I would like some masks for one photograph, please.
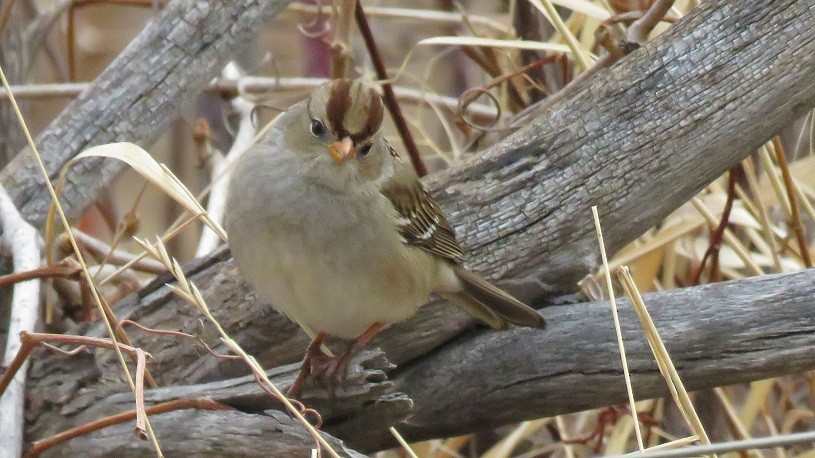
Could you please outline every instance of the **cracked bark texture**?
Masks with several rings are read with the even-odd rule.
[[[803,1],[759,1],[733,0],[704,2],[669,30],[598,76],[572,98],[552,106],[551,111],[488,150],[432,176],[425,184],[451,219],[475,269],[494,278],[512,278],[521,296],[532,300],[553,291],[569,289],[597,263],[598,253],[590,207],[598,205],[608,249],[611,254],[645,231],[775,134],[778,130],[811,109],[815,98],[815,38],[809,27],[815,26],[815,3]]]
[[[396,381],[395,389],[408,395],[415,402],[411,416],[396,427],[409,441],[453,435],[508,423],[627,402],[627,395],[609,304],[605,301],[547,308],[548,331],[517,328],[509,332],[475,332],[463,336],[390,376]],[[644,301],[686,389],[695,390],[765,379],[815,368],[815,316],[812,312],[812,299],[815,295],[815,269],[790,274],[766,276],[644,295]],[[623,299],[618,304],[627,360],[636,399],[645,399],[670,395],[629,300]],[[353,442],[361,450],[377,449],[393,442],[382,433],[375,436],[385,442]]]
[[[217,1],[173,0],[158,15],[81,95],[70,104],[35,140],[52,182],[66,162],[83,150],[102,143],[130,141],[146,147],[156,140],[172,119],[178,116],[181,106],[203,90],[241,45],[248,43],[263,23],[274,17],[289,4],[292,0],[238,0],[226,2]],[[0,172],[0,182],[8,190],[24,217],[36,227],[42,227],[50,204],[50,196],[31,152],[26,148]],[[79,162],[68,176],[61,201],[69,217],[76,218],[95,201],[98,192],[112,181],[126,167],[121,161],[92,159]]]
[[[559,102],[522,129],[483,153],[426,179],[425,183],[449,216],[470,256],[470,265],[530,303],[542,305],[548,295],[575,289],[575,282],[596,265],[597,254],[589,207],[599,205],[610,253],[630,242],[815,104],[815,5],[807,1],[707,0],[650,44],[593,77],[571,99]],[[396,386],[415,397],[415,411],[406,424],[411,438],[450,434],[457,428],[437,409],[437,424],[424,409],[433,409],[440,395],[451,395],[449,406],[459,399],[446,392],[467,383],[479,384],[492,408],[483,412],[466,410],[487,425],[513,420],[501,410],[518,410],[527,418],[611,402],[622,387],[611,386],[609,396],[597,396],[614,374],[600,371],[597,385],[587,378],[595,364],[611,365],[618,359],[591,360],[597,349],[610,351],[609,320],[596,303],[545,309],[551,326],[533,336],[518,328],[505,333],[467,332],[471,320],[437,301],[410,320],[387,329],[376,342],[400,368]],[[226,250],[192,265],[193,277],[229,334],[269,368],[299,360],[306,343],[303,333],[265,304],[256,301],[248,287],[237,278]],[[748,317],[736,306],[717,313],[717,303],[730,304],[714,290],[694,298],[679,290],[653,300],[674,304],[654,318],[663,333],[689,322],[699,330],[682,335],[692,347],[680,347],[674,351],[725,348],[743,333],[770,320],[764,309]],[[84,364],[69,363],[60,356],[42,355],[33,363],[31,393],[46,393],[33,422],[59,421],[60,412],[75,394],[100,388],[125,390],[115,376],[118,372],[105,352],[87,356]],[[751,360],[723,350],[721,363],[690,359],[680,367],[699,383],[729,383],[721,375],[736,366],[746,377],[764,376],[810,368],[810,360],[795,354],[783,360],[799,347],[810,351],[810,342],[771,333],[755,341],[769,349],[775,336],[784,346],[778,353],[755,351]],[[183,384],[236,376],[236,365],[196,354],[194,344],[131,331],[135,343],[154,355],[160,383]],[[166,277],[116,305],[117,315],[153,327],[196,330],[198,314],[159,285]],[[790,329],[810,329],[809,311],[796,307],[772,309]],[[758,278],[735,288],[731,293],[756,291],[753,303],[762,308],[781,297],[768,297]],[[797,300],[811,301],[810,278],[800,284],[784,284],[782,289]],[[367,450],[390,443],[379,430],[369,430],[357,440]],[[547,377],[566,382],[560,389],[574,391],[574,381],[591,396],[552,391],[543,383]],[[644,396],[656,382],[643,357],[636,361],[649,382],[637,382]],[[561,368],[538,365],[549,351],[569,364]],[[484,388],[483,378],[500,377],[503,371],[517,380]],[[525,346],[536,363],[525,368],[513,353]],[[703,312],[706,304],[713,314],[705,321],[696,320],[687,310]],[[466,358],[456,367],[454,358],[470,352],[492,361]],[[202,336],[218,348],[213,331],[205,327]],[[514,391],[528,388],[526,397],[515,397]],[[445,387],[421,383],[423,377]],[[557,348],[573,349],[568,356]],[[87,333],[101,334],[97,326]]]
[[[149,405],[180,399],[207,398],[236,410],[206,411],[191,409],[151,416],[151,422],[165,454],[192,456],[308,456],[315,442],[297,421],[282,412],[283,406],[260,388],[252,375],[229,380],[192,385],[162,387],[145,391],[144,400]],[[367,351],[352,360],[347,385],[338,389],[334,396],[321,388],[306,387],[301,400],[320,412],[324,435],[342,456],[361,456],[334,437],[338,434],[350,436],[349,431],[379,429],[382,424],[391,424],[406,417],[413,403],[402,394],[393,392],[393,382],[387,380],[385,371],[392,368],[381,351]],[[59,421],[38,421],[39,430],[29,432],[38,437],[47,437],[70,427],[75,427],[97,419],[133,409],[134,399],[131,392],[116,392],[110,386],[81,392],[62,408]],[[73,439],[50,450],[47,456],[109,456],[115,453],[134,455],[154,455],[150,442],[133,440],[131,422],[121,424]],[[299,370],[299,365],[289,365],[268,371],[267,376],[283,392],[290,387]],[[249,372],[244,363],[244,373]]]
[[[271,411],[264,415],[246,413],[238,411],[209,411],[183,410],[149,417],[165,456],[188,457],[221,457],[225,456],[258,457],[278,456],[283,457],[309,457],[311,448],[315,448],[315,441],[298,422],[280,411]],[[43,456],[53,457],[72,456],[95,457],[123,456],[132,457],[157,455],[149,442],[137,440],[122,441],[122,437],[133,437],[133,423],[125,422],[70,441],[66,444],[47,452]],[[342,457],[361,458],[365,456],[347,447],[340,441],[323,433],[330,446]]]

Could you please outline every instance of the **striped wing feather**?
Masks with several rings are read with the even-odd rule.
[[[398,229],[406,244],[418,247],[432,254],[456,263],[463,262],[464,253],[456,239],[454,231],[442,212],[411,169],[397,156],[394,150],[390,148],[391,154],[396,162],[394,175],[382,188],[381,193],[390,200],[399,215]]]

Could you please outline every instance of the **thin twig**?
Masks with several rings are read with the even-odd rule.
[[[694,276],[692,284],[696,285],[700,282],[702,274],[706,264],[706,261],[710,260],[710,267],[709,282],[715,282],[717,277],[719,266],[719,254],[722,245],[724,232],[728,225],[732,208],[736,195],[736,183],[739,178],[743,176],[744,172],[739,163],[729,171],[727,196],[724,208],[721,215],[719,223],[711,234],[709,246],[705,252]]]
[[[397,130],[410,157],[417,175],[422,176],[426,175],[428,171],[420,156],[419,150],[410,132],[409,128],[398,104],[391,84],[386,82],[382,84],[383,98],[385,104],[392,117]],[[386,68],[378,49],[362,6],[360,2],[356,2],[355,16],[359,28],[375,69],[377,76],[380,80],[387,80],[388,77]]]
[[[49,266],[36,267],[32,269],[0,276],[0,287],[5,287],[25,281],[34,279],[53,278],[64,278],[79,279],[81,268],[73,258],[66,258],[56,264]]]
[[[626,34],[629,41],[642,45],[646,42],[650,33],[658,23],[662,21],[672,6],[675,0],[656,0],[642,17],[631,24]]]
[[[725,227],[723,233],[723,240],[731,246],[738,256],[753,275],[763,275],[763,271],[753,259],[745,247],[733,234],[729,228]],[[696,209],[706,220],[709,224],[714,225],[719,223],[697,195],[691,199],[691,203]]]
[[[21,345],[12,362],[7,365],[5,371],[0,378],[0,397],[9,385],[15,374],[23,365],[29,354],[42,342],[50,342],[74,345],[82,345],[113,349],[117,348],[122,352],[132,356],[135,360],[137,351],[134,347],[112,341],[112,339],[83,336],[43,333],[36,333],[24,331],[20,333],[20,341]]]
[[[67,441],[113,425],[131,421],[138,416],[136,409],[99,419],[93,421],[62,432],[48,438],[34,442],[27,453],[28,457],[37,457],[46,450]],[[156,415],[179,410],[194,409],[215,411],[222,410],[233,410],[232,408],[208,398],[196,398],[192,399],[182,399],[170,401],[151,406],[144,409],[146,415]]]

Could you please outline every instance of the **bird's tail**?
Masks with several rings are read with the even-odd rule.
[[[475,317],[496,329],[506,329],[509,323],[524,327],[543,328],[546,324],[545,320],[541,314],[490,283],[476,274],[458,265],[453,265],[452,268],[461,285],[462,289],[458,292],[446,295],[456,304]]]

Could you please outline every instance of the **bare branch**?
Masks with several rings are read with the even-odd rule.
[[[4,239],[3,243],[10,249],[13,259],[14,274],[33,270],[40,266],[42,255],[42,241],[37,231],[23,219],[5,189],[0,185],[0,222]],[[32,279],[14,285],[7,339],[2,363],[3,367],[9,367],[21,348],[20,333],[26,331],[33,332],[39,316],[40,290],[40,279]],[[24,405],[27,364],[24,363],[4,393],[0,392],[0,449],[0,455],[13,456],[20,456],[22,451],[24,416]]]
[[[252,113],[255,105],[238,94],[231,102],[232,107],[239,116],[239,125],[232,146],[223,160],[215,161],[211,168],[210,194],[207,203],[207,212],[212,220],[219,224],[223,224],[231,166],[243,152],[252,145],[256,130],[252,120]],[[222,241],[215,232],[205,226],[202,233],[196,252],[196,257],[203,256],[213,251]],[[240,70],[234,62],[230,62],[224,69],[222,74],[224,78],[237,80],[243,76]]]
[[[69,159],[87,147],[114,141],[128,141],[148,145],[157,138],[168,123],[177,116],[182,103],[202,91],[236,50],[255,36],[260,26],[285,8],[292,0],[273,0],[258,2],[252,0],[214,1],[173,0],[109,66],[80,97],[75,100],[38,136],[37,143],[52,179]],[[11,193],[23,216],[35,226],[40,226],[44,220],[50,200],[46,195],[43,181],[29,154],[19,154],[0,174],[0,181]],[[99,189],[107,185],[126,166],[119,161],[88,160],[82,162],[70,173],[63,194],[63,206],[70,217],[76,217],[93,202]],[[202,37],[207,37],[208,42],[202,42]]]

